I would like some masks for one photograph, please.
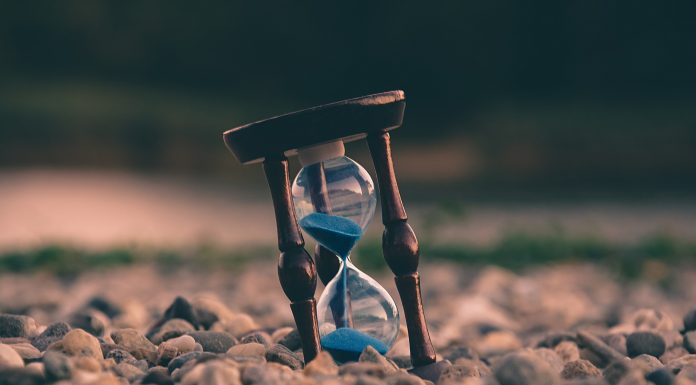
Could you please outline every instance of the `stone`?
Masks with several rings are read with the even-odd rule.
[[[266,351],[266,347],[259,343],[241,343],[231,347],[225,354],[229,357],[247,357],[252,356],[265,357]]]
[[[683,337],[683,345],[686,350],[690,353],[692,354],[696,354],[696,330],[692,331],[690,331],[685,333]]]
[[[545,334],[541,340],[537,343],[537,347],[542,348],[554,348],[559,344],[566,341],[576,343],[577,341],[577,337],[576,333],[568,332],[550,332]]]
[[[38,349],[29,343],[21,343],[17,344],[8,345],[14,350],[21,356],[23,360],[28,361],[33,361],[41,358],[42,354]]]
[[[71,377],[73,370],[73,365],[67,356],[59,352],[53,351],[47,351],[44,355],[42,359],[44,366],[46,379],[49,381],[55,381],[66,380]]]
[[[223,303],[216,298],[206,295],[194,297],[191,302],[197,318],[202,326],[206,329],[210,329],[212,325],[219,321],[226,321],[234,318],[234,313]]]
[[[696,362],[696,354],[689,354],[670,360],[665,366],[669,369],[675,374],[679,372],[682,368],[688,364]]]
[[[354,383],[354,385],[386,385],[386,382],[383,381],[377,378],[375,378],[365,375],[360,375]]]
[[[184,376],[181,381],[181,385],[242,385],[239,369],[235,367],[228,365],[223,362],[215,359],[204,364],[200,364],[195,367]]]
[[[684,356],[691,354],[684,348],[682,347],[675,347],[669,349],[660,357],[660,361],[664,364],[666,364],[675,359]]]
[[[629,318],[629,323],[632,324],[637,331],[646,331],[650,330],[655,331],[670,331],[674,329],[674,324],[671,318],[662,311],[654,309],[640,309],[632,314]]]
[[[76,369],[79,369],[84,371],[95,372],[100,372],[102,368],[100,362],[96,359],[92,357],[88,356],[75,356],[70,358],[71,361]]]
[[[178,356],[170,361],[167,367],[168,373],[173,373],[177,369],[181,368],[188,362],[194,360],[198,360],[204,357],[218,357],[211,353],[206,353],[198,351],[192,351]]]
[[[112,369],[117,375],[126,379],[130,382],[134,382],[145,375],[144,371],[137,367],[128,363],[123,362],[118,364]]]
[[[636,370],[628,371],[625,376],[621,378],[617,385],[648,385],[647,381],[645,380],[644,376],[640,371]]]
[[[21,356],[9,345],[4,344],[0,344],[0,368],[17,367],[24,367],[24,362]]]
[[[303,370],[303,373],[307,376],[333,376],[337,375],[339,370],[338,365],[334,361],[330,354],[325,351],[321,351],[314,360],[307,364]]]
[[[43,379],[45,371],[45,367],[43,363],[41,362],[33,362],[25,366],[25,368],[35,373],[40,375]]]
[[[648,354],[658,358],[666,351],[666,345],[664,340],[660,334],[648,331],[640,331],[632,333],[627,337],[626,342],[627,352],[629,357],[635,357],[642,354]]]
[[[240,338],[239,342],[243,344],[252,343],[258,343],[262,344],[266,347],[269,347],[273,345],[273,340],[271,336],[264,332],[253,332]]]
[[[446,368],[441,374],[438,381],[439,385],[448,384],[459,384],[464,380],[471,377],[485,377],[491,375],[491,370],[483,363],[477,360],[472,360],[464,358],[459,358],[456,363]]]
[[[176,297],[172,304],[165,310],[162,316],[150,329],[146,335],[151,340],[159,331],[162,325],[164,325],[168,320],[175,319],[181,319],[189,322],[196,330],[200,325],[196,314],[190,303],[184,297]]]
[[[642,354],[631,359],[632,365],[635,368],[639,370],[645,374],[646,373],[651,372],[657,369],[664,367],[664,364],[655,357],[647,354]]]
[[[530,351],[544,361],[557,373],[559,373],[563,370],[564,364],[563,360],[559,356],[554,350],[547,348],[537,348]]]
[[[132,362],[137,361],[135,357],[127,351],[119,348],[114,349],[110,349],[105,355],[105,359],[113,359],[116,364],[123,362]],[[103,351],[104,349],[103,345],[102,347]]]
[[[471,360],[479,360],[478,354],[474,350],[469,347],[463,346],[457,346],[444,352],[443,354],[444,358],[449,360],[453,362],[460,358],[463,358]]]
[[[647,380],[656,385],[675,385],[675,380],[674,376],[669,370],[664,368],[660,368],[646,374],[645,377]]]
[[[686,365],[685,365],[679,372],[676,377],[679,380],[688,380],[692,382],[696,381],[696,363],[690,363]]]
[[[38,349],[41,351],[45,351],[48,347],[51,344],[62,339],[71,329],[71,328],[67,323],[63,322],[57,322],[52,324],[51,324],[38,336],[33,339],[31,343]]]
[[[603,340],[612,348],[618,352],[623,355],[627,355],[626,340],[626,335],[618,333],[613,333],[608,335],[604,336]]]
[[[339,375],[365,376],[375,377],[380,378],[384,378],[386,374],[385,369],[382,365],[370,362],[350,362],[339,367]]]
[[[224,332],[206,331],[196,331],[194,332],[189,332],[187,335],[191,336],[198,343],[202,345],[203,351],[217,353],[224,353],[238,342],[229,334]]]
[[[381,365],[385,368],[385,373],[388,373],[398,371],[399,369],[397,365],[390,361],[384,356],[371,346],[368,345],[363,351],[360,355],[358,361],[361,362],[372,362]]]
[[[617,385],[621,380],[624,376],[632,370],[630,363],[628,360],[623,359],[612,362],[602,372],[605,379],[610,385]]]
[[[277,343],[295,329],[292,327],[287,326],[285,327],[281,327],[273,331],[271,335],[272,341],[272,342]]]
[[[105,331],[110,325],[110,320],[106,315],[99,311],[94,309],[84,309],[77,312],[72,315],[69,322],[72,328],[78,328],[98,337],[103,336]]]
[[[303,365],[302,361],[291,351],[286,347],[280,344],[276,344],[266,351],[265,357],[268,362],[275,362],[289,367],[292,369],[302,369]]]
[[[384,380],[387,385],[425,385],[424,381],[415,375],[411,375],[407,373],[399,371],[400,372],[395,372],[388,375]]]
[[[474,348],[481,357],[489,357],[497,355],[500,355],[518,350],[522,348],[522,344],[518,337],[514,333],[507,331],[494,331],[485,335],[475,343]]]
[[[500,385],[555,385],[559,383],[559,378],[557,373],[545,362],[530,352],[517,352],[506,355],[496,362],[493,368],[493,372]]]
[[[64,336],[63,339],[49,346],[49,349],[54,350],[58,350],[70,356],[87,356],[92,357],[98,360],[102,360],[103,356],[100,344],[97,338],[81,329],[73,329]]]
[[[685,332],[692,331],[696,330],[696,308],[686,313],[683,319],[684,329]]]
[[[240,336],[259,329],[259,325],[254,321],[252,317],[246,314],[236,314],[233,318],[225,321],[219,321],[211,326],[210,331],[217,331],[226,332],[234,336]]]
[[[44,377],[27,368],[8,367],[6,368],[0,368],[0,385],[45,385]]]
[[[397,356],[392,356],[390,357],[395,364],[400,368],[404,369],[408,369],[412,367],[411,356],[406,356],[401,355]],[[463,358],[465,357],[460,357]]]
[[[580,354],[579,350],[577,346],[574,342],[570,341],[562,341],[554,347],[554,351],[557,353],[561,360],[565,363],[578,360],[580,359]]]
[[[294,329],[284,336],[278,343],[279,344],[285,346],[292,351],[296,351],[302,347],[301,340],[299,333],[296,329]]]
[[[159,367],[154,367],[149,370],[146,375],[142,378],[141,383],[143,385],[174,385],[174,382],[171,378],[166,368],[157,366]]]
[[[161,326],[160,326],[157,332],[149,338],[153,343],[158,345],[163,341],[167,339],[174,338],[196,330],[189,322],[182,319],[172,319],[167,321]]]
[[[193,351],[195,347],[196,343],[192,336],[185,335],[162,342],[158,347],[158,355],[157,362],[163,365],[167,365],[174,358],[185,353]]]
[[[86,305],[86,308],[90,308],[99,311],[105,315],[110,318],[114,318],[120,315],[123,311],[121,307],[115,303],[104,297],[100,296],[96,296],[91,298]]]
[[[561,378],[568,380],[583,379],[588,378],[601,377],[602,372],[590,362],[586,360],[577,360],[565,363],[565,364],[561,373]]]
[[[0,338],[17,337],[23,337],[25,338],[33,336],[36,331],[37,327],[35,320],[30,317],[20,315],[4,314],[0,314]]]
[[[118,329],[120,330],[115,330],[111,333],[111,337],[118,346],[131,354],[136,360],[145,359],[151,362],[155,361],[157,354],[157,347],[138,331],[134,329]]]
[[[579,343],[580,343],[595,354],[605,362],[609,363],[616,360],[621,360],[625,358],[625,356],[608,345],[600,339],[589,333],[581,330],[577,335]]]

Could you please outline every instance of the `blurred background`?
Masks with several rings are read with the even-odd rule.
[[[204,2],[70,1],[8,2],[0,5],[0,243],[4,270],[21,271],[39,263],[67,270],[91,263],[94,253],[117,263],[133,260],[132,248],[152,248],[152,254],[170,262],[185,250],[192,255],[274,256],[275,228],[270,199],[260,165],[241,166],[224,147],[220,133],[237,125],[317,104],[393,89],[404,89],[407,99],[406,124],[392,135],[396,167],[404,200],[427,256],[474,263],[496,263],[513,266],[570,259],[617,260],[639,273],[647,262],[694,257],[696,235],[696,51],[693,6],[642,2],[497,0],[481,2],[359,2],[302,4],[217,1]],[[378,267],[380,220],[376,218],[361,252]],[[350,144],[347,151],[374,175],[365,142]]]

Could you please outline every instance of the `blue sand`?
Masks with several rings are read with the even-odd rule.
[[[339,255],[344,259],[348,256],[355,244],[360,238],[362,234],[362,229],[358,224],[351,220],[343,217],[324,214],[325,213],[311,213],[300,220],[299,225],[310,235],[323,246]]]
[[[381,354],[385,355],[389,348],[382,342],[375,338],[351,328],[339,328],[321,338],[320,341],[322,348],[330,353],[337,361],[344,362],[357,360],[362,352],[367,346],[371,346]]]

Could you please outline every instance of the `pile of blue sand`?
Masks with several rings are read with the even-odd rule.
[[[330,353],[337,362],[342,362],[357,361],[361,353],[367,346],[371,346],[381,354],[386,354],[388,348],[384,343],[377,339],[366,334],[351,328],[340,328],[322,337],[320,341],[322,348]]]
[[[299,225],[318,242],[328,249],[345,259],[349,254],[355,244],[360,238],[362,234],[362,228],[355,222],[347,218],[320,213],[310,213],[299,221]]]

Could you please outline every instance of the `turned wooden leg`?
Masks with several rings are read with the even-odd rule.
[[[407,220],[407,216],[400,195],[395,175],[391,156],[390,137],[388,133],[368,134],[368,143],[376,170],[382,207],[382,218],[385,229],[383,235],[383,254],[388,265],[395,275],[396,285],[400,295],[409,336],[411,360],[414,367],[425,366],[436,362],[436,354],[431,342],[424,314],[420,289],[420,279],[417,271],[419,260],[419,246],[415,235]]]
[[[273,200],[277,227],[278,245],[281,252],[278,265],[278,274],[282,288],[291,302],[291,308],[302,343],[305,363],[315,358],[320,350],[320,343],[318,329],[315,293],[317,281],[317,273],[314,262],[304,247],[304,240],[296,220],[290,187],[287,159],[283,155],[275,157],[267,157],[263,164],[264,169]]]

